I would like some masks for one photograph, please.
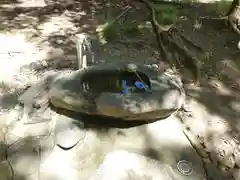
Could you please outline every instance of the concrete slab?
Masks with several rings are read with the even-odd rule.
[[[145,125],[137,127],[121,130],[120,137],[116,139],[114,147],[118,149],[126,150],[130,152],[133,152],[147,156],[160,161],[162,163],[170,165],[174,172],[179,172],[177,165],[179,161],[185,160],[189,161],[193,169],[191,176],[184,177],[180,172],[176,174],[178,174],[178,179],[201,179],[205,177],[205,173],[202,167],[200,158],[195,151],[187,139],[182,131],[182,126],[178,119],[171,115],[168,119]]]
[[[98,132],[93,130],[87,131],[84,139],[71,149],[63,149],[56,145],[54,147],[52,151],[45,154],[42,158],[41,171],[40,176],[45,180],[44,178],[52,178],[57,180],[61,180],[63,178],[70,177],[69,172],[71,175],[71,179],[77,179],[81,178],[81,180],[87,180],[98,168],[98,167],[102,162],[106,154],[110,151],[112,146],[111,142],[101,137]],[[58,170],[62,168],[64,170]]]
[[[171,166],[160,161],[145,157],[136,153],[130,153],[124,150],[116,150],[109,154],[105,159],[101,165],[98,170],[89,180],[106,180],[110,179],[121,180],[130,180],[134,179],[143,180],[149,179],[154,180],[164,180],[185,179],[183,180],[190,179],[202,179],[200,178],[187,176],[180,175],[179,172],[174,170]]]
[[[97,171],[90,179],[91,180],[106,180],[110,179],[119,180],[125,180],[136,179],[140,180],[149,179],[155,180],[159,179],[164,180],[173,180],[172,176],[173,172],[170,166],[166,164],[164,164],[159,161],[154,160],[137,154],[135,153],[130,153],[126,151],[122,150],[117,150],[107,155],[107,156]]]

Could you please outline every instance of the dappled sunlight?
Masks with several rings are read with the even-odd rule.
[[[208,81],[210,82],[209,83],[210,87],[214,88],[215,92],[216,93],[220,95],[227,95],[231,96],[232,94],[232,90],[222,82],[220,80],[216,79],[212,79]]]
[[[221,172],[226,176],[231,172],[236,175],[237,173],[233,168],[236,167],[237,159],[240,155],[234,149],[238,147],[239,139],[239,117],[240,117],[238,105],[240,101],[239,96],[239,92],[231,88],[224,80],[216,78],[211,78],[202,84],[202,86],[196,90],[192,89],[187,89],[187,91],[191,97],[188,101],[188,106],[190,106],[192,111],[191,116],[186,116],[181,119],[185,127],[185,131],[188,135],[190,131],[194,135],[193,137],[189,136],[191,140],[196,147],[200,154],[202,153],[202,157],[206,156],[211,159],[211,162],[216,165]],[[221,73],[225,73],[222,69]],[[200,146],[196,145],[200,143]],[[233,67],[236,69],[236,66]]]
[[[42,58],[38,52],[38,49],[36,44],[32,42],[27,41],[25,35],[21,33],[15,33],[13,34],[5,34],[0,36],[0,41],[5,43],[1,43],[0,52],[0,59],[1,63],[0,70],[0,81],[3,82],[7,83],[11,83],[12,79],[14,79],[14,75],[15,75],[19,74],[21,70],[20,68],[25,65],[29,64],[38,60],[38,58]]]
[[[239,76],[240,71],[239,69],[239,65],[235,62],[232,60],[226,60],[228,59],[224,60],[221,62],[220,61],[220,65],[222,65],[222,73],[224,74],[231,75],[229,76],[233,77]]]
[[[45,5],[45,4],[44,0],[18,0],[18,3],[15,5],[18,7],[44,7]]]
[[[25,34],[21,33],[17,33],[13,34],[9,33],[5,33],[0,35],[0,41],[5,43],[1,43],[0,47],[1,49],[1,53],[6,52],[4,53],[8,53],[15,52],[15,53],[29,50],[30,51],[34,50],[32,49],[34,48],[30,45],[32,44],[27,43]]]
[[[38,28],[40,32],[40,36],[46,37],[50,35],[66,35],[69,33],[75,34],[73,33],[77,31],[77,29],[73,23],[72,23],[70,18],[65,16],[64,12],[63,14],[59,16],[51,17],[45,22],[42,24],[38,26]],[[79,18],[81,18],[80,16]]]
[[[225,81],[228,86],[230,86],[231,89],[240,90],[240,63],[239,65],[238,61],[231,60],[227,59],[229,60],[224,60],[220,63],[221,73],[221,74],[227,78]],[[230,82],[230,83],[228,82],[229,80]]]
[[[176,166],[172,167],[168,164],[160,161],[142,156],[136,153],[131,153],[127,151],[123,150],[119,150],[109,153],[101,165],[96,174],[91,177],[90,180],[107,179],[115,179],[119,180],[124,178],[125,179],[144,179],[148,180],[153,179],[168,179],[170,180],[174,178],[179,178],[177,179],[186,178],[177,170]],[[195,167],[189,167],[193,169],[193,173],[191,169],[189,175],[189,176],[193,176],[197,179],[206,178],[198,174],[199,169]],[[184,169],[182,170],[188,171],[188,169]],[[126,159],[128,160],[126,164]]]
[[[72,179],[76,179],[77,176],[79,176],[78,171],[69,165],[71,160],[73,158],[68,156],[72,154],[67,153],[58,147],[56,145],[53,150],[49,156],[45,159],[43,159],[43,163],[42,163],[40,171],[42,175],[41,174],[41,178],[43,178],[47,180],[49,179],[49,180],[53,178],[58,178],[59,180]]]
[[[142,178],[146,176],[150,176],[148,177],[152,179],[154,176],[154,180],[156,177],[161,178],[171,178],[168,173],[171,173],[171,169],[172,170],[170,166],[166,164],[162,164],[158,161],[140,156],[138,154],[130,153],[126,152],[128,151],[121,150],[117,150],[119,151],[114,151],[108,155],[106,157],[103,164],[100,167],[102,171],[101,174],[97,173],[98,176],[94,177],[94,176],[90,179],[98,179],[96,178],[102,179],[101,175],[102,176],[107,179],[116,179],[116,177],[123,178]],[[131,169],[133,174],[129,174],[129,177],[128,175],[128,171],[130,171]],[[161,169],[161,173],[159,175],[159,169]],[[126,160],[127,158],[127,162],[126,164]],[[135,177],[133,176],[135,173]]]
[[[0,3],[0,7],[10,8],[11,7],[44,7],[45,5],[45,4],[44,0],[2,0]]]
[[[231,130],[231,126],[226,122],[226,120],[218,115],[210,115],[208,122],[208,133],[213,133],[226,132]]]
[[[146,9],[134,9],[124,16],[115,24],[118,31],[110,31],[114,37],[104,45],[100,45],[96,30],[99,24],[103,24],[116,17],[123,10],[118,7],[113,8],[109,19],[105,17],[105,9],[95,1],[90,3],[86,1],[64,1],[64,3],[53,3],[45,4],[44,0],[11,0],[5,3],[0,2],[0,43],[0,76],[0,108],[1,113],[0,120],[1,128],[8,128],[9,133],[5,135],[7,140],[2,140],[8,147],[8,159],[13,167],[15,177],[24,180],[37,179],[40,173],[43,180],[48,180],[85,179],[92,175],[91,180],[102,180],[97,173],[106,173],[106,177],[111,179],[132,177],[133,178],[172,179],[171,175],[175,173],[178,180],[185,177],[178,170],[177,164],[181,160],[189,160],[193,168],[194,179],[203,179],[202,159],[206,159],[216,166],[220,164],[225,169],[235,170],[236,164],[240,167],[237,156],[240,160],[240,154],[237,147],[240,140],[240,97],[239,92],[235,85],[240,85],[240,68],[238,63],[239,57],[237,46],[237,36],[230,31],[220,30],[212,21],[208,24],[201,20],[208,16],[222,16],[226,10],[228,3],[204,0],[195,6],[188,2],[175,9],[174,16],[179,16],[179,21],[176,26],[193,42],[198,44],[203,49],[200,53],[194,50],[190,50],[198,57],[202,67],[203,82],[200,82],[200,87],[186,88],[189,97],[187,103],[192,111],[190,115],[179,111],[166,119],[150,123],[135,123],[134,125],[127,121],[120,123],[111,119],[107,126],[103,117],[87,117],[77,114],[72,118],[83,121],[87,135],[77,146],[69,150],[63,149],[56,145],[55,128],[50,122],[26,125],[19,121],[22,111],[22,107],[18,105],[18,96],[25,89],[42,78],[45,71],[54,70],[60,74],[64,68],[71,69],[77,69],[76,34],[83,33],[90,35],[95,58],[97,63],[120,62],[135,62],[147,64],[158,64],[159,60],[158,48],[147,16]],[[31,118],[38,115],[42,118],[60,120],[53,109],[48,108],[47,113],[35,109]],[[7,161],[1,161],[0,166],[0,175],[12,176]],[[23,142],[29,136],[35,139],[27,144]],[[199,29],[193,27],[197,19],[201,25]],[[195,135],[193,139],[187,137],[187,131]],[[197,150],[197,145],[202,147],[199,154]],[[180,122],[177,115],[183,116]],[[137,153],[145,156],[138,157]],[[0,144],[0,151],[4,150]],[[225,75],[228,79],[220,77]],[[32,162],[30,167],[27,162]],[[205,152],[206,156],[202,156]]]
[[[208,132],[208,121],[207,123],[208,116],[207,107],[203,106],[205,105],[200,103],[194,99],[190,99],[187,104],[191,109],[192,113],[190,117],[186,116],[185,118],[184,116],[184,124],[185,124],[191,128],[193,132],[197,133],[195,134],[199,134],[206,135]]]
[[[162,147],[164,143],[166,147],[167,146],[176,143],[182,146],[184,146],[188,145],[188,141],[182,142],[184,141],[180,141],[180,139],[176,139],[176,137],[180,137],[182,134],[182,132],[179,127],[181,127],[181,124],[175,123],[174,120],[171,119],[174,117],[169,117],[168,119],[161,121],[160,121],[147,125],[145,131],[145,136],[150,138],[151,136],[151,140],[156,143],[156,144],[151,144],[157,148],[157,143],[159,140],[160,137],[162,140],[161,145]],[[156,132],[160,132],[158,133],[156,135]]]
[[[205,124],[206,131],[204,134],[211,132],[213,133],[222,132],[226,132],[232,129],[235,129],[237,123],[240,116],[238,108],[238,105],[240,101],[237,97],[235,93],[232,93],[232,90],[225,86],[221,81],[217,80],[209,80],[210,87],[206,87],[201,90],[197,92],[193,92],[199,95],[197,96],[193,96],[191,100],[188,103],[192,109],[193,113],[193,118],[186,118],[186,122],[190,125],[194,132],[198,132],[201,128],[200,127]],[[195,129],[192,123],[196,123]],[[192,92],[189,92],[191,97]],[[214,89],[213,87],[214,84]]]
[[[226,172],[235,167],[235,157],[239,157],[239,155],[237,154],[235,154],[235,147],[237,147],[236,140],[235,142],[231,134],[230,135],[225,132],[220,132],[218,133],[209,133],[209,134],[204,142],[205,147],[209,155],[212,159],[213,163],[218,164],[219,162],[219,168],[223,171],[221,172]]]
[[[199,173],[202,171],[201,164],[195,151],[193,150],[191,145],[183,133],[181,128],[181,124],[179,122],[174,116],[170,117],[164,120],[148,124],[138,127],[127,130],[121,130],[124,136],[118,138],[115,145],[115,149],[127,150],[133,152],[139,152],[143,155],[152,159],[157,162],[170,165],[172,168],[176,169],[177,161],[184,160],[190,161],[192,163],[195,173]],[[131,142],[133,141],[132,137],[134,137],[134,143]],[[140,167],[144,164],[139,164]]]

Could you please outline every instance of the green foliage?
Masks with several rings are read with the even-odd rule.
[[[127,22],[119,23],[119,21],[112,23],[113,18],[115,17],[111,17],[109,11],[110,11],[108,8],[107,12],[108,16],[107,15],[106,23],[98,27],[98,28],[97,32],[100,43],[104,44],[108,42],[112,42],[112,41],[116,40],[122,36],[135,37],[140,35],[141,31],[139,27],[139,23],[135,21],[131,22]],[[157,6],[155,5],[156,18],[160,24],[167,25],[174,23],[177,21],[179,12],[177,8],[171,5],[165,5]]]
[[[178,17],[179,10],[175,7],[172,5],[163,5],[159,6],[155,6],[155,7],[156,18],[160,24],[167,25],[175,23],[177,21]]]
[[[99,41],[103,44],[108,43],[106,42],[111,42],[119,38],[119,37],[125,35],[123,36],[135,37],[141,34],[139,27],[137,22],[130,22],[121,24],[117,22],[112,24],[110,20],[110,23],[106,23],[103,25],[99,27],[98,35]]]
[[[104,44],[110,41],[112,41],[116,39],[117,37],[118,31],[119,31],[117,26],[115,25],[117,24],[113,24],[110,22],[106,22],[105,24],[101,25],[97,28],[97,32],[98,38],[101,44]]]
[[[118,31],[119,33],[119,29],[117,25],[118,24],[113,23],[115,24],[108,24],[105,28],[103,32],[104,36],[104,37],[106,40],[107,41],[112,41],[116,39],[117,37]]]
[[[138,23],[136,22],[129,22],[131,23],[126,23],[122,25],[121,30],[121,34],[128,36],[135,37],[141,34],[140,30],[138,26]]]

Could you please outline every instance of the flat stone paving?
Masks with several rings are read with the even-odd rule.
[[[46,121],[34,124],[25,124],[21,121],[17,121],[17,107],[6,114],[0,116],[0,180],[63,180],[68,179],[75,180],[101,180],[114,179],[118,180],[145,179],[158,179],[167,180],[171,179],[188,180],[239,180],[240,174],[239,168],[240,162],[239,129],[237,112],[226,111],[232,119],[227,119],[210,111],[212,107],[207,107],[198,102],[204,98],[194,99],[187,101],[192,112],[190,117],[183,113],[180,119],[179,113],[174,114],[165,120],[161,120],[151,123],[127,128],[104,127],[100,124],[84,124],[80,116],[74,119],[58,113],[48,108],[45,112],[44,118],[48,118]],[[207,95],[208,103],[218,111],[223,109],[227,103],[226,99]],[[235,105],[240,99],[234,98]],[[98,122],[102,120],[95,117]],[[221,174],[219,170],[226,172]]]
[[[80,139],[72,149],[63,149],[56,144],[62,144],[61,138],[59,139],[57,127],[65,117],[56,113],[52,114],[50,121],[34,124],[25,125],[20,122],[16,122],[19,116],[18,109],[14,109],[0,116],[0,180],[80,180],[129,180],[136,179],[173,180],[177,179],[182,180],[240,180],[240,153],[239,142],[234,141],[240,137],[233,138],[233,127],[237,128],[236,135],[239,136],[239,130],[238,123],[233,123],[232,127],[227,121],[239,121],[239,106],[226,102],[220,104],[221,99],[225,100],[227,96],[226,94],[213,99],[212,94],[207,93],[203,96],[210,101],[204,104],[215,104],[211,107],[219,108],[209,110],[195,101],[191,102],[191,107],[194,113],[192,117],[185,117],[181,122],[176,116],[172,116],[167,119],[153,123],[129,128],[91,128],[83,126],[79,132]],[[46,54],[59,54],[51,49],[47,49],[45,45],[43,51],[36,51],[35,43],[24,46],[21,44],[26,44],[23,35],[18,35],[10,38],[13,42],[6,43],[1,49],[1,59],[5,59],[4,65],[0,67],[0,80],[10,84],[9,93],[12,94],[12,89],[28,84],[30,82],[39,80],[34,73],[21,76],[20,67],[37,61],[36,57],[39,59],[45,59]],[[218,168],[232,170],[233,177],[229,176],[223,177],[215,166],[222,165]],[[227,104],[234,105],[236,112],[232,113],[224,108]],[[1,109],[6,107],[7,100],[1,97],[0,101]],[[219,117],[217,113],[224,113],[232,115]],[[232,101],[239,105],[239,99],[233,97]],[[0,37],[1,40],[7,42],[5,35]],[[215,162],[213,163],[209,162],[209,155]],[[52,25],[56,22],[56,18],[52,18]],[[227,136],[227,132],[232,132],[231,137]],[[71,144],[77,141],[73,137]],[[57,60],[63,55],[61,54],[56,57]],[[1,87],[0,95],[4,94]],[[180,173],[179,169],[183,169],[183,173]],[[65,142],[65,147],[70,145]],[[206,161],[204,167],[203,160]],[[204,142],[202,145],[198,142]],[[64,20],[62,24],[66,24]],[[202,146],[205,145],[205,150]],[[213,113],[215,109],[217,112]]]
[[[3,180],[21,179],[32,180],[64,180],[69,179],[74,180],[85,179],[94,180],[117,179],[146,179],[146,177],[153,179],[166,179],[201,180],[205,178],[205,173],[202,167],[200,159],[183,133],[180,121],[176,117],[172,116],[165,120],[125,129],[113,128],[85,128],[80,139],[74,147],[69,149],[64,149],[57,145],[59,140],[56,136],[56,128],[63,119],[62,115],[56,113],[50,122],[25,125],[18,121],[4,130],[1,148],[0,179]],[[177,168],[184,168],[186,175],[183,175]],[[182,164],[178,167],[178,161],[183,161]]]

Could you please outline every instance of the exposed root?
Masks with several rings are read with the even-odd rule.
[[[184,43],[185,43],[195,49],[200,52],[203,52],[203,49],[199,46],[193,42],[183,35],[183,33],[176,28],[174,27],[172,27],[171,30],[173,33],[174,31],[177,32],[183,42]]]
[[[183,130],[183,133],[188,140],[191,145],[200,158],[202,166],[204,170],[206,178],[206,180],[211,180],[210,176],[209,176],[206,163],[203,157],[202,158],[202,154],[199,150],[199,149],[195,143],[193,142],[192,141],[188,134],[185,133],[187,132]]]
[[[193,48],[198,51],[202,52],[202,48],[198,46],[187,38],[176,28],[175,24],[164,26],[166,25],[160,25],[157,20],[156,17],[155,9],[154,8],[150,2],[146,0],[138,0],[143,3],[147,6],[147,7],[149,11],[150,19],[157,41],[160,54],[160,59],[171,66],[172,67],[177,64],[177,65],[181,64],[193,74],[195,83],[196,82],[198,82],[200,74],[200,68],[198,63],[198,59],[191,53],[189,49]]]
[[[236,4],[233,3],[233,5],[231,7],[229,12],[228,12],[226,16],[218,18],[206,17],[201,17],[202,20],[210,20],[212,24],[212,20],[213,21],[220,23],[225,26],[231,29],[236,33],[239,35],[240,35],[240,6]]]
[[[240,35],[240,6],[236,6],[231,13],[232,14],[229,14],[228,18],[228,22],[230,26],[233,30],[233,31],[239,35]]]

